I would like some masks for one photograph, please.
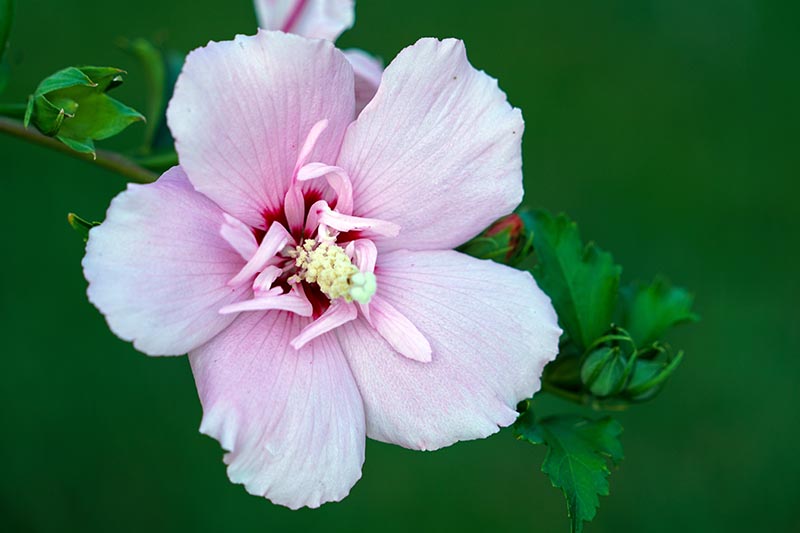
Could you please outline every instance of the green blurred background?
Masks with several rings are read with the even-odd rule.
[[[584,234],[615,254],[627,280],[648,279],[659,272],[695,292],[702,323],[681,329],[671,340],[688,353],[683,365],[661,397],[621,414],[626,459],[611,478],[611,497],[605,498],[590,532],[800,531],[797,386],[800,363],[797,322],[798,206],[799,40],[797,3],[748,0],[612,0],[601,2],[410,0],[399,2],[361,0],[355,27],[338,42],[342,47],[357,46],[388,59],[423,35],[464,38],[473,64],[495,76],[526,119],[525,152],[527,204],[570,213]],[[110,199],[126,185],[118,176],[7,137],[0,138],[0,168],[4,218],[0,321],[4,349],[0,383],[0,531],[70,531],[567,531],[564,499],[539,470],[544,450],[514,440],[510,431],[429,454],[369,442],[363,478],[344,502],[295,513],[254,497],[227,481],[218,444],[197,432],[201,411],[185,358],[148,359],[111,334],[99,313],[87,302],[80,262],[84,246],[64,220],[68,211],[101,220]],[[19,0],[11,50],[14,77],[3,101],[22,101],[42,77],[71,64],[109,64],[129,70],[129,81],[116,95],[136,108],[143,108],[141,67],[112,44],[118,36],[155,37],[181,50],[256,30],[250,0],[141,0],[132,3],[101,0]],[[138,142],[144,128],[138,125],[103,147],[123,147]],[[541,413],[570,408],[556,400],[544,399]]]

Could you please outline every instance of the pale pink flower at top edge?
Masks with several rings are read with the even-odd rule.
[[[353,26],[355,19],[355,0],[255,0],[255,7],[260,27],[264,29],[282,31],[286,33],[294,33],[305,37],[326,39],[335,42],[342,33]],[[384,69],[382,61],[361,50],[351,49],[343,51],[353,68],[355,76],[356,111],[357,115],[375,95]]]
[[[538,391],[543,366],[555,357],[560,333],[550,301],[527,273],[452,251],[520,203],[522,114],[507,103],[495,80],[470,66],[461,41],[424,39],[400,52],[386,70],[376,96],[354,122],[353,67],[330,42],[263,30],[256,35],[208,45],[189,54],[167,111],[181,163],[150,185],[131,185],[112,201],[105,223],[91,230],[83,265],[90,297],[116,334],[151,356],[188,354],[204,412],[200,430],[222,443],[230,479],[256,494],[288,507],[315,506],[345,497],[361,475],[366,437],[414,449],[432,450],[463,440],[486,437],[516,420],[515,404]]]

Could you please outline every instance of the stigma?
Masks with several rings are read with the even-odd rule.
[[[310,284],[316,284],[322,293],[326,295],[330,300],[341,299],[349,303],[354,301],[363,304],[367,304],[376,291],[377,285],[375,275],[370,272],[362,272],[353,264],[351,259],[342,247],[336,244],[334,238],[307,239],[301,244],[288,251],[288,256],[294,259],[296,272],[288,281],[291,285],[303,281]]]

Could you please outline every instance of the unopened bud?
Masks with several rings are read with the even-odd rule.
[[[634,401],[644,401],[650,399],[660,392],[667,380],[679,365],[683,357],[683,352],[679,352],[675,357],[668,361],[654,360],[645,360],[641,359],[636,361],[630,380],[625,391],[625,395]]]
[[[622,390],[628,377],[626,370],[627,362],[620,349],[616,347],[602,347],[593,351],[586,359],[581,369],[581,379],[593,395],[603,397],[614,395]]]
[[[532,234],[527,230],[523,217],[517,214],[512,214],[498,220],[481,234],[459,248],[463,252],[474,257],[493,260],[497,262],[513,266],[518,264],[532,252]]]
[[[25,126],[32,124],[44,134],[55,137],[74,150],[84,153],[94,153],[94,141],[104,139],[117,134],[134,122],[143,121],[144,117],[133,109],[110,97],[105,93],[122,83],[124,71],[110,67],[68,67],[44,79],[29,98],[25,116]]]

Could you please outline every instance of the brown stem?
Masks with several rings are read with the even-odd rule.
[[[74,151],[56,139],[42,134],[32,128],[26,128],[21,121],[0,117],[0,132],[22,139],[26,141],[97,165],[117,173],[136,183],[152,183],[158,179],[158,175],[138,165],[126,157],[116,153],[98,149],[95,156]]]

